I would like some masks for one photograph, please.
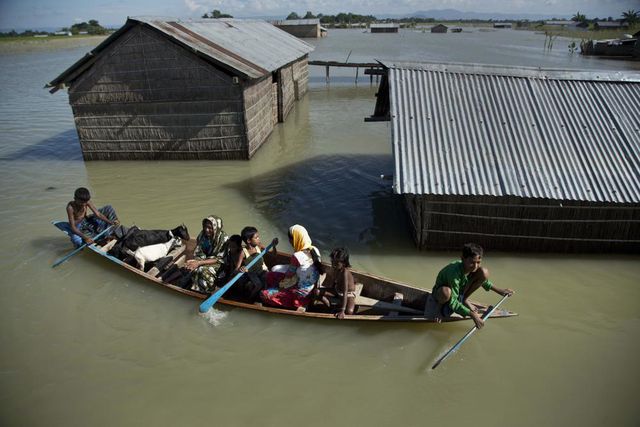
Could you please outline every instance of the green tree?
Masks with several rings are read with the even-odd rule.
[[[625,21],[631,26],[632,26],[640,20],[640,12],[636,12],[635,10],[629,10],[627,11],[622,13],[622,16]]]
[[[584,22],[587,20],[585,15],[583,14],[582,14],[578,11],[571,19],[572,21],[579,22]]]
[[[300,19],[299,15],[295,12],[291,12],[287,17],[286,20],[295,20]]]
[[[228,14],[223,13],[219,10],[213,10],[210,14],[206,13],[202,15],[202,18],[218,19],[223,18],[233,18],[233,16]]]
[[[303,19],[315,19],[316,17],[311,11],[307,11]]]

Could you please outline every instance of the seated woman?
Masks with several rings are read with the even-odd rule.
[[[223,260],[226,244],[228,237],[222,228],[223,226],[222,219],[216,216],[212,215],[202,220],[202,230],[197,237],[196,242],[196,247],[194,251],[194,259],[188,260],[185,265],[188,270],[192,271],[193,282],[190,289],[201,292],[212,292],[215,288],[215,284],[219,267]]]
[[[312,300],[312,293],[321,274],[324,274],[324,267],[321,262],[319,250],[314,247],[306,229],[300,225],[294,225],[289,230],[289,239],[295,251],[290,260],[290,263],[286,271],[282,276],[287,277],[295,277],[295,283],[286,289],[270,288],[262,291],[260,295],[264,303],[272,306],[284,308],[295,308],[305,306]],[[275,267],[272,272],[277,270]]]

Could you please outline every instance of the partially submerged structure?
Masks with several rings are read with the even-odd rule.
[[[448,29],[448,27],[442,24],[438,24],[438,25],[433,26],[430,31],[432,33],[446,33]]]
[[[593,24],[594,30],[613,30],[629,28],[628,22],[624,21],[597,21]]]
[[[297,19],[293,20],[285,20],[273,21],[272,24],[284,31],[299,38],[316,38],[325,37],[327,34],[327,29],[321,26],[319,19]]]
[[[314,47],[264,21],[224,19],[205,19],[185,22],[164,18],[135,17],[128,19],[124,26],[48,84],[52,91],[67,87],[84,159],[90,160],[197,159],[249,159],[269,136],[277,122],[283,122],[298,99],[306,93],[308,80],[308,55]]]
[[[640,83],[640,73],[606,72],[587,72],[500,67],[484,65],[381,62],[385,67],[373,116],[366,121],[389,120],[395,165],[393,188],[395,193],[403,195],[413,225],[415,241],[421,249],[458,249],[464,242],[475,241],[491,249],[545,251],[640,252]]]
[[[374,23],[370,24],[370,32],[373,33],[398,33],[399,29],[399,24],[393,23]]]
[[[588,55],[610,57],[621,58],[619,57],[634,58],[640,58],[640,39],[637,34],[630,38],[617,39],[599,40],[589,40],[581,42],[580,46],[582,55]]]
[[[545,26],[553,27],[570,30],[586,30],[589,25],[586,21],[582,22],[569,20],[549,20],[544,22]]]

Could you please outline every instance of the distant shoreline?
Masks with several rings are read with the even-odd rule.
[[[96,46],[109,36],[104,35],[99,36],[84,36],[62,37],[45,37],[41,38],[31,37],[23,37],[0,41],[0,54],[10,54],[32,52],[39,52],[52,50],[67,49],[82,47],[92,48]]]

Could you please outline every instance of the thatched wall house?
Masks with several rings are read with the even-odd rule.
[[[298,99],[306,93],[308,80],[308,55],[314,47],[261,20],[207,19],[183,22],[169,19],[136,17],[128,19],[125,25],[88,54],[48,84],[52,91],[67,87],[83,154],[86,160],[171,159],[249,159],[265,141],[278,121],[284,121]]]
[[[395,165],[393,188],[395,193],[403,195],[418,247],[428,249],[457,249],[465,242],[474,241],[488,248],[519,251],[640,252],[640,102],[640,73],[586,72],[464,64],[401,63],[383,62],[386,72],[382,79],[374,114],[368,121],[391,120],[391,136]]]
[[[447,33],[448,27],[442,24],[438,24],[438,25],[433,26],[430,30],[431,33]]]
[[[327,30],[320,26],[320,19],[297,19],[295,20],[285,20],[273,21],[272,24],[284,31],[299,38],[319,38],[327,35]]]

